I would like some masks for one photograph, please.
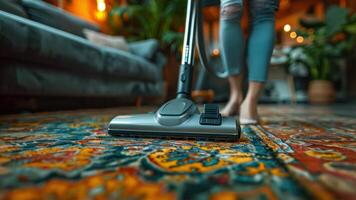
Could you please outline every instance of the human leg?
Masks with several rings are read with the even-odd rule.
[[[269,65],[275,41],[275,12],[278,7],[278,0],[250,0],[250,6],[249,4],[251,25],[250,35],[247,46],[247,63],[249,71],[249,85],[248,92],[241,106],[240,117],[240,121],[242,124],[247,123],[257,123],[258,119],[257,106],[258,100],[264,85],[264,83],[267,79]]]
[[[222,61],[225,68],[228,71],[229,75],[228,79],[230,87],[230,96],[229,101],[222,111],[221,114],[224,116],[228,116],[237,114],[242,100],[242,79],[241,70],[243,65],[244,47],[244,42],[243,33],[240,26],[240,22],[242,14],[243,5],[241,0],[221,0],[220,23],[220,41]]]

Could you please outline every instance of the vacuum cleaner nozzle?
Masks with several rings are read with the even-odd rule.
[[[195,104],[191,100],[184,98],[177,98],[168,102],[155,112],[145,114],[117,116],[109,124],[108,130],[111,135],[127,137],[167,138],[178,139],[212,140],[237,141],[240,137],[240,127],[237,123],[236,119],[232,117],[222,117],[219,113],[217,105],[213,104],[206,104],[204,107],[204,112],[200,114]]]

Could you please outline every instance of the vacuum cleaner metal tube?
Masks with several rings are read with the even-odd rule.
[[[187,30],[187,34],[184,35],[183,51],[181,64],[193,64],[194,60],[194,49],[195,41],[196,21],[196,0],[188,0],[187,10],[185,28]]]
[[[182,58],[178,80],[177,96],[178,98],[182,97],[189,98],[191,97],[192,77],[194,61],[194,47],[195,43],[196,25],[196,12],[197,0],[188,0],[187,9],[185,28],[187,34],[185,34],[184,38]]]

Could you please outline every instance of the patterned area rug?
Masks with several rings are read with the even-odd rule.
[[[322,107],[281,107],[271,106],[261,108],[263,124],[259,126],[243,126],[243,135],[240,141],[235,143],[219,142],[202,142],[178,140],[136,139],[114,138],[107,134],[106,129],[107,124],[114,115],[126,111],[114,110],[98,110],[14,115],[0,116],[0,199],[159,199],[353,199],[356,195],[356,109],[344,108],[327,109]]]

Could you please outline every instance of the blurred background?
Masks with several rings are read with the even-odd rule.
[[[54,110],[124,106],[158,105],[175,96],[185,18],[186,1],[181,0],[20,0],[2,0],[0,4],[0,77],[1,113],[33,112]],[[280,0],[280,6],[276,19],[277,42],[271,61],[269,79],[261,99],[261,103],[286,104],[302,104],[325,105],[354,103],[356,99],[356,70],[355,66],[356,22],[356,0]],[[195,70],[193,98],[199,102],[213,102],[224,103],[228,98],[228,85],[226,80],[216,78],[201,67],[197,58]],[[204,10],[205,38],[211,63],[217,68],[221,67],[218,36],[219,24],[219,1],[205,0],[207,6]],[[244,12],[242,27],[248,35],[248,12]]]

